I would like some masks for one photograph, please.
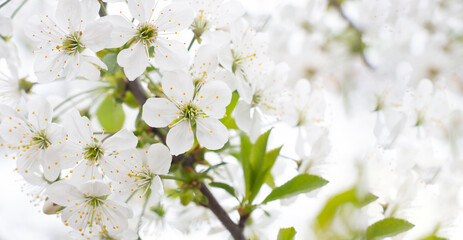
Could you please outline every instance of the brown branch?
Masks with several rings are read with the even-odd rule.
[[[240,224],[243,226],[239,226],[233,222],[230,218],[228,214],[222,207],[207,187],[203,182],[200,182],[199,188],[202,194],[208,199],[208,203],[205,207],[209,208],[212,211],[231,234],[235,240],[246,240],[243,234],[244,220],[242,224],[240,220]],[[148,98],[139,80],[135,79],[134,81],[130,81],[126,80],[126,90],[131,91],[138,103],[142,106],[146,102]],[[178,156],[174,156],[172,162],[174,163],[178,163],[182,162],[182,166],[191,166],[194,170],[193,163],[195,162],[192,155],[186,155],[182,154]],[[162,140],[165,144],[165,136],[156,128],[149,128]]]
[[[208,203],[207,206],[217,217],[227,229],[231,234],[235,240],[245,240],[245,238],[243,234],[243,228],[240,227],[231,220],[228,214],[221,206],[213,195],[207,187],[202,181],[199,188],[202,194],[208,199]]]
[[[341,16],[348,24],[353,30],[359,34],[360,38],[360,42],[361,46],[365,44],[362,39],[363,33],[354,23],[345,13],[341,5],[338,1],[339,0],[330,0],[331,5],[335,7],[338,11]],[[367,67],[371,69],[375,69],[374,68],[371,64],[366,57],[365,53],[363,49],[361,49],[360,54],[360,56],[362,60]]]

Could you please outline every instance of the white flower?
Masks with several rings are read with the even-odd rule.
[[[235,1],[211,0],[200,0],[196,1],[187,1],[185,2],[191,6],[195,13],[195,17],[193,22],[191,28],[195,34],[199,38],[205,31],[209,31],[211,29],[216,29],[224,27],[235,21],[244,14],[244,10],[242,6],[239,2]]]
[[[133,150],[136,146],[138,141],[134,134],[124,128],[104,141],[93,136],[93,133],[89,119],[81,116],[76,110],[63,117],[63,124],[67,130],[68,136],[63,144],[53,147],[49,154],[47,154],[47,159],[52,159],[52,161],[59,160],[76,166],[72,170],[71,181],[83,182],[95,179],[101,179],[102,173],[106,173],[106,169],[117,169],[122,163],[128,159],[133,158],[134,155]]]
[[[9,106],[17,106],[21,99],[23,93],[20,89],[19,83],[19,79],[16,67],[12,64],[0,64],[0,68],[4,67],[10,71],[0,71],[0,102]]]
[[[205,147],[212,150],[219,149],[228,141],[228,132],[226,128],[218,119],[224,117],[226,108],[231,99],[231,90],[223,83],[218,81],[214,81],[204,84],[200,81],[195,85],[185,72],[166,72],[162,80],[162,89],[167,98],[151,98],[144,104],[142,118],[147,124],[153,127],[164,127],[168,126],[172,129],[168,133],[166,139],[167,144],[172,154],[178,155],[187,151],[193,146],[194,141],[193,126],[196,130],[196,137],[199,143]]]
[[[282,63],[276,66],[273,72],[265,75],[253,82],[250,89],[251,91],[251,101],[248,101],[240,95],[240,99],[237,104],[233,114],[238,127],[250,136],[251,141],[255,142],[260,135],[265,118],[278,119],[280,115],[284,114],[284,109],[281,105],[283,98],[282,91],[286,77],[288,66]]]
[[[195,55],[193,63],[190,68],[190,75],[194,82],[201,81],[206,82],[218,80],[226,83],[232,91],[236,89],[235,78],[232,73],[220,67],[219,68],[218,55],[218,48],[211,44],[202,44],[198,49]]]
[[[158,143],[150,146],[148,150],[144,150],[142,154],[138,154],[130,161],[124,162],[124,167],[119,169],[105,169],[109,176],[110,175],[113,180],[112,186],[116,192],[123,193],[131,193],[136,192],[138,197],[140,198],[150,190],[150,194],[155,196],[155,199],[164,193],[163,186],[159,175],[167,174],[171,164],[172,157],[168,149],[165,145]]]
[[[223,39],[222,42],[214,39],[216,36],[224,33],[220,31],[212,32],[204,38],[212,38],[206,42],[216,45],[221,48],[219,55],[219,61],[222,66],[236,76],[236,87],[241,97],[250,103],[252,96],[252,89],[251,84],[256,78],[272,70],[273,65],[268,56],[267,55],[268,41],[266,37],[263,33],[257,33],[249,27],[247,23],[243,21],[238,21],[232,25],[230,31],[230,38],[224,37],[218,37],[219,39]]]
[[[57,8],[55,21],[48,15],[31,17],[29,26],[26,30],[26,34],[34,40],[39,42],[39,49],[35,51],[36,57],[34,68],[39,82],[48,82],[59,78],[72,79],[76,77],[82,77],[91,80],[97,80],[100,75],[99,68],[107,69],[105,65],[94,53],[105,48],[112,29],[111,25],[99,19],[95,20],[98,15],[99,5],[97,1],[88,1],[84,4],[77,0],[59,0]]]
[[[48,153],[53,146],[58,145],[65,139],[65,132],[62,126],[52,123],[52,109],[50,105],[46,100],[39,97],[32,97],[27,105],[28,109],[28,118],[22,117],[20,109],[15,110],[3,105],[1,106],[3,119],[0,125],[0,134],[5,140],[9,148],[16,152],[17,162],[18,172],[25,177],[26,181],[31,178],[27,175],[35,175],[37,174],[41,176],[43,172],[45,178],[51,181],[56,180],[62,168],[68,165],[59,159],[52,161],[44,156]]]
[[[132,217],[132,211],[128,205],[124,203],[107,199],[111,192],[107,184],[96,180],[85,183],[80,190],[74,186],[65,181],[59,181],[50,186],[47,191],[47,195],[52,202],[65,207],[60,213],[62,220],[66,226],[69,226],[79,231],[82,235],[98,233],[103,234],[108,233],[112,234],[121,232],[127,228],[127,220]]]
[[[109,22],[113,23],[114,29],[111,39],[110,47],[119,47],[127,43],[130,39],[134,40],[128,48],[123,50],[118,54],[117,61],[120,66],[124,68],[124,72],[129,80],[133,80],[142,74],[151,60],[150,51],[154,51],[154,61],[155,65],[163,70],[173,70],[183,68],[187,66],[189,58],[187,50],[183,43],[171,39],[172,36],[189,27],[193,19],[193,11],[183,4],[171,4],[167,6],[155,17],[152,15],[155,9],[156,1],[152,0],[128,0],[128,6],[132,16],[139,22],[133,23],[120,16],[108,16]]]

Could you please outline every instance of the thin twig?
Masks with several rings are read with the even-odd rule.
[[[193,37],[189,45],[187,50],[189,51],[191,48],[193,44],[196,39],[197,38]]]
[[[12,14],[10,18],[13,19],[20,10],[25,4],[28,0],[23,0],[22,2],[18,7]]]
[[[345,13],[340,4],[340,3],[337,2],[337,0],[331,0],[330,2],[332,6],[334,6],[338,11],[343,19],[346,20],[350,27],[352,27],[357,34],[359,34],[360,38],[360,44],[363,45],[364,45],[363,38],[362,40],[363,33],[354,23]],[[360,54],[362,60],[367,67],[371,69],[375,69],[374,68],[371,64],[366,57],[365,53],[363,49],[361,49]]]
[[[206,205],[217,217],[227,229],[231,234],[235,240],[245,240],[245,238],[243,234],[243,228],[240,227],[231,220],[228,214],[221,206],[213,195],[207,187],[202,181],[199,188],[201,192],[208,200],[208,204]]]
[[[6,1],[1,4],[0,3],[0,8],[4,7],[4,6],[10,2],[12,0],[6,0]]]

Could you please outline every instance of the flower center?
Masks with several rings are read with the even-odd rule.
[[[65,36],[65,39],[62,46],[58,46],[55,48],[63,50],[66,53],[70,55],[71,55],[83,52],[85,49],[85,45],[79,41],[82,35],[82,31],[77,31],[75,32]]]
[[[46,135],[44,130],[42,130],[38,132],[33,133],[36,135],[32,136],[32,145],[35,145],[37,148],[42,149],[46,149],[51,143],[48,139]]]
[[[202,111],[196,105],[192,103],[189,103],[182,106],[181,107],[182,112],[181,115],[186,121],[186,119],[191,120],[195,120],[198,115],[202,114]]]
[[[103,151],[98,143],[93,143],[88,146],[84,148],[84,159],[86,159],[90,161],[96,161],[101,158],[102,154],[103,156]]]
[[[199,16],[196,18],[194,20],[191,26],[193,32],[198,39],[199,39],[204,32],[209,28],[207,19],[204,14],[204,10],[200,10],[199,12],[200,12]]]
[[[156,27],[151,24],[146,22],[147,23],[142,23],[138,25],[137,30],[136,40],[143,42],[144,44],[149,46],[151,44],[155,41],[158,34],[157,29]]]

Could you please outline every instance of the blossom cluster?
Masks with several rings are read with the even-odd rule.
[[[171,239],[189,233],[194,238],[275,239],[275,235],[301,239],[459,239],[462,182],[461,173],[463,74],[458,65],[463,47],[463,4],[457,0],[383,1],[355,0],[288,1],[264,16],[250,10],[251,3],[228,0],[46,0],[31,2],[10,0],[0,4],[0,152],[2,161],[14,162],[16,172],[44,213],[59,216],[71,239]],[[195,224],[206,224],[205,236],[194,236]],[[303,222],[290,216],[302,213],[308,217]],[[290,215],[289,222],[278,216]],[[163,236],[171,228],[174,234]]]

